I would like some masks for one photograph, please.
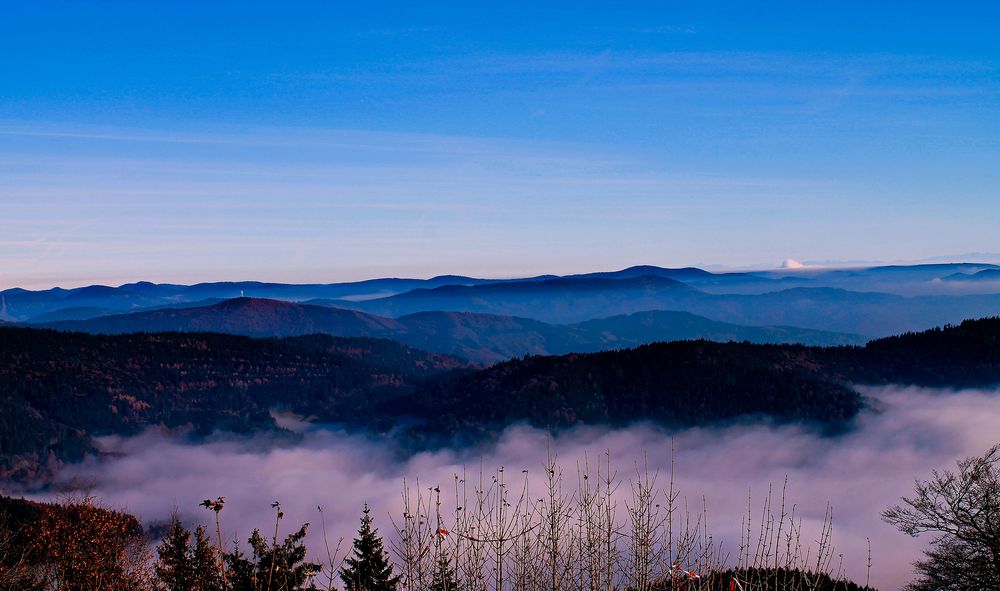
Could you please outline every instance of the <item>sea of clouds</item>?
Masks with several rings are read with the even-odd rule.
[[[522,426],[507,429],[496,443],[469,449],[448,449],[402,457],[388,442],[334,430],[307,428],[294,444],[273,437],[227,438],[193,444],[182,437],[155,431],[129,438],[106,438],[101,443],[111,454],[68,467],[59,477],[62,488],[84,488],[107,504],[135,513],[147,523],[164,522],[174,510],[190,523],[210,523],[213,516],[198,505],[204,498],[226,497],[222,520],[226,538],[246,538],[253,527],[273,528],[272,502],[279,499],[285,512],[284,531],[305,522],[312,523],[309,545],[315,550],[323,547],[317,506],[322,506],[331,540],[353,537],[363,503],[369,503],[381,531],[391,535],[391,516],[401,516],[403,482],[452,490],[456,473],[504,466],[511,475],[528,469],[529,478],[541,480],[549,443],[572,486],[576,483],[577,464],[587,455],[591,463],[608,451],[626,490],[638,462],[646,462],[651,470],[659,470],[663,484],[670,469],[671,445],[676,449],[675,484],[695,508],[707,503],[711,533],[735,554],[749,493],[756,515],[770,485],[779,491],[788,477],[787,501],[804,520],[804,544],[816,540],[829,501],[833,509],[833,542],[849,577],[863,583],[867,575],[867,539],[872,540],[871,582],[885,591],[898,588],[911,577],[911,565],[929,539],[911,539],[880,521],[880,512],[911,492],[915,478],[926,478],[932,469],[953,467],[956,459],[979,454],[1000,441],[1000,391],[937,391],[915,388],[864,389],[877,410],[865,412],[848,433],[830,438],[800,427],[748,425],[668,432],[646,424],[624,429],[579,428],[550,439],[546,432]],[[40,497],[53,498],[65,493],[47,493]]]

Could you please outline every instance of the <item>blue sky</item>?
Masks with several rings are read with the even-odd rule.
[[[0,287],[230,279],[333,281],[388,275],[427,276],[442,273],[500,276],[607,269],[636,264],[774,265],[783,260],[904,260],[1000,249],[1000,37],[994,30],[1000,10],[989,3],[648,3],[618,9],[607,3],[461,3],[49,2],[4,2],[0,33]]]

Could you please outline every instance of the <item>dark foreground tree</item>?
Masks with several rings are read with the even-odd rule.
[[[212,544],[204,528],[200,526],[196,529],[193,541],[191,532],[184,527],[176,517],[171,523],[169,531],[157,549],[158,559],[155,565],[156,576],[166,591],[223,591],[218,564],[218,551]]]
[[[967,458],[957,463],[958,472],[934,471],[928,481],[917,481],[914,496],[883,512],[883,519],[908,535],[917,536],[924,532],[936,534],[924,558],[914,564],[919,578],[907,587],[914,591],[953,591],[976,589],[1000,589],[1000,445],[996,445],[982,456]]]
[[[226,555],[229,589],[233,591],[302,591],[315,589],[314,578],[321,570],[320,565],[305,561],[307,551],[303,542],[309,524],[306,524],[279,543],[275,540],[269,542],[258,530],[254,530],[248,541],[250,553],[246,555],[238,548]]]
[[[729,591],[742,588],[747,591],[877,591],[874,587],[864,586],[842,578],[837,578],[826,573],[780,567],[778,568],[742,568],[708,573],[695,580],[679,578],[668,578],[657,581],[652,585],[653,591]]]
[[[157,549],[158,559],[154,567],[156,575],[167,591],[186,591],[192,587],[193,579],[193,568],[190,557],[190,544],[191,534],[176,517],[171,522],[169,531]]]
[[[220,561],[219,550],[213,545],[207,530],[202,526],[197,526],[194,535],[194,545],[191,551],[192,568],[194,580],[192,591],[222,591],[224,587],[219,569]]]
[[[431,591],[457,591],[459,587],[456,578],[454,570],[452,566],[450,556],[446,553],[442,551],[436,563],[431,584]]]
[[[18,535],[18,525],[11,526],[9,515],[0,506],[0,590],[44,591],[44,581],[34,570],[25,545],[31,543]],[[0,505],[8,499],[0,496]]]
[[[362,523],[357,537],[353,542],[353,554],[345,560],[345,565],[341,570],[340,575],[347,591],[396,591],[400,577],[393,575],[393,569],[381,538],[373,525],[373,519],[370,514],[370,509],[366,503],[363,510]]]

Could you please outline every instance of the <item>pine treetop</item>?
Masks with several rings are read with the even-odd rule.
[[[345,560],[345,566],[341,569],[340,576],[348,591],[396,591],[400,577],[393,575],[393,568],[378,531],[374,526],[369,506],[365,504],[357,537],[353,540],[353,555]]]

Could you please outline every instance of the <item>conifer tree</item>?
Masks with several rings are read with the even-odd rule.
[[[437,561],[433,575],[431,585],[431,591],[458,591],[458,584],[448,554],[442,551]]]
[[[212,543],[204,527],[200,526],[196,529],[192,541],[192,534],[175,518],[171,523],[169,531],[157,549],[158,559],[154,568],[157,577],[166,591],[222,591],[222,586],[219,571],[218,552]]]
[[[269,543],[261,537],[251,541],[256,555],[260,556],[261,571],[258,575],[259,580],[266,583],[270,590],[287,590],[292,591],[310,589],[315,589],[313,577],[321,571],[321,565],[306,561],[307,550],[304,544],[308,524],[304,524],[299,530],[289,534],[282,543]]]
[[[370,514],[370,507],[365,503],[358,535],[353,542],[353,554],[345,560],[345,566],[341,569],[340,576],[348,591],[396,591],[400,577],[393,575],[393,569],[381,538],[373,525],[373,519]]]
[[[304,542],[308,524],[288,535],[282,543],[271,543],[256,528],[248,540],[250,555],[245,555],[237,545],[233,551],[226,554],[226,561],[228,568],[229,590],[234,591],[299,591],[315,589],[313,578],[321,569],[320,565],[305,561],[306,553]]]
[[[194,574],[190,551],[190,545],[191,533],[183,526],[176,516],[171,522],[169,532],[157,549],[158,560],[154,567],[156,575],[162,583],[167,591],[189,591],[193,585]]]
[[[191,565],[193,580],[192,591],[221,591],[223,587],[219,571],[219,553],[210,539],[209,535],[203,526],[198,526],[194,534],[194,545],[191,556]]]
[[[231,591],[252,591],[257,588],[256,574],[257,570],[256,566],[252,558],[248,557],[241,548],[238,540],[235,540],[231,551],[224,553],[224,559],[226,567],[225,572],[227,573],[228,585],[227,589]]]

